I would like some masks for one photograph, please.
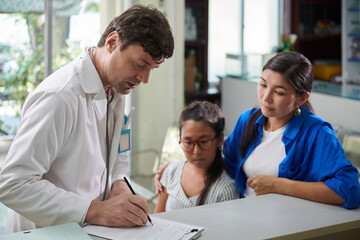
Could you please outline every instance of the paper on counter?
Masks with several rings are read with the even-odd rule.
[[[153,216],[151,217],[153,225],[149,223],[145,225],[136,227],[121,227],[117,228],[113,227],[106,227],[94,225],[89,225],[83,228],[88,234],[100,237],[117,240],[143,239],[154,240],[188,239],[193,239],[198,236],[204,228],[202,227],[190,225],[172,221],[161,219]]]

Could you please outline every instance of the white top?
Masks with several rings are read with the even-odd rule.
[[[242,166],[245,173],[248,178],[254,175],[265,175],[278,176],[279,165],[283,160],[286,156],[285,150],[285,146],[281,139],[285,130],[287,125],[286,125],[272,132],[263,130],[263,136],[261,142],[254,150],[247,159]],[[257,195],[252,188],[247,185],[244,193],[245,197],[254,196]]]
[[[189,198],[186,195],[181,185],[181,179],[184,166],[186,162],[182,160],[182,162],[171,163],[165,170],[160,181],[166,189],[168,194],[168,198],[166,204],[166,211],[168,211],[185,208],[191,207],[195,207],[198,199],[200,195]],[[239,192],[236,185],[234,179],[230,178],[224,169],[221,175],[211,187],[205,201],[205,204],[220,202],[239,198]]]
[[[28,97],[23,107],[20,127],[8,153],[3,167],[0,174],[0,201],[7,206],[15,210],[8,225],[7,232],[23,231],[29,229],[71,222],[83,223],[91,201],[95,199],[100,199],[105,189],[106,173],[106,133],[106,97],[102,83],[90,58],[87,51],[83,51],[80,56],[45,79]],[[112,117],[114,118],[114,132],[110,149],[110,170],[109,191],[112,182],[129,174],[128,162],[126,154],[118,154],[118,148],[124,120],[124,97],[117,93],[112,101],[111,106],[114,110]]]

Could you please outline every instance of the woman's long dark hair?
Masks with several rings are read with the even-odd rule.
[[[295,52],[281,52],[272,58],[267,62],[263,68],[263,71],[267,69],[277,72],[283,75],[290,85],[294,88],[297,95],[301,96],[307,92],[311,93],[314,76],[313,68],[311,63],[306,57],[299,53]],[[252,115],[249,120],[246,126],[243,134],[240,140],[240,145],[239,149],[242,157],[245,157],[247,151],[249,146],[255,138],[257,134],[255,123],[261,114],[262,114],[261,109],[257,112],[255,108],[251,111]],[[308,100],[305,104],[308,109],[313,113],[313,108]]]
[[[179,125],[180,139],[181,137],[181,132],[184,122],[191,120],[199,122],[203,122],[209,126],[215,131],[216,137],[219,137],[223,132],[225,124],[224,116],[220,108],[215,104],[205,101],[197,101],[192,103],[187,107],[183,111],[180,116]],[[198,199],[197,205],[204,205],[205,201],[211,186],[221,175],[224,168],[223,158],[222,156],[221,149],[217,149],[216,155],[213,164],[208,168],[205,182],[205,186]]]

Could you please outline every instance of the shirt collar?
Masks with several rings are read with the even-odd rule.
[[[294,114],[293,118],[290,121],[284,133],[285,134],[283,135],[292,140],[295,139],[295,138],[300,130],[304,122],[311,113],[308,108],[304,105],[303,105],[299,108],[301,109],[301,113],[299,116],[295,116]]]
[[[263,133],[263,125],[265,118],[265,117],[262,113],[259,118],[257,120],[255,124],[257,130],[260,134],[261,137]],[[260,108],[257,110],[260,111]]]
[[[301,112],[302,113],[298,116],[293,116],[285,130],[283,135],[288,138],[292,140],[295,139],[296,136],[300,130],[305,120],[311,113],[308,108],[304,105],[300,106]],[[265,118],[265,117],[262,113],[259,118],[257,120],[255,124],[257,130],[260,134],[261,137],[263,133],[263,125]]]

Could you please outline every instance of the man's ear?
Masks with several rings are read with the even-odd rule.
[[[115,31],[114,31],[110,33],[107,38],[105,44],[106,48],[110,54],[111,52],[112,54],[112,52],[116,47],[119,43],[120,45],[120,39],[119,34]]]

